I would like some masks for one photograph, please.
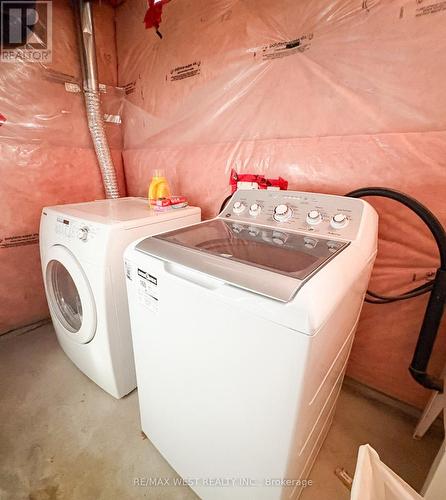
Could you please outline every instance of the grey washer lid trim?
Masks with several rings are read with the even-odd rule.
[[[283,302],[289,302],[308,279],[318,271],[320,267],[311,274],[304,280],[297,279],[267,270],[196,250],[173,243],[152,237],[149,237],[138,243],[135,247],[137,251],[153,256],[165,261],[181,265],[246,290]]]

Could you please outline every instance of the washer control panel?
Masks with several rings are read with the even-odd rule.
[[[74,219],[70,219],[61,217],[57,217],[55,228],[56,234],[63,236],[70,240],[74,239],[85,243],[95,237],[98,229],[91,224],[92,223],[82,222]]]
[[[358,199],[341,196],[291,191],[245,190],[238,190],[232,197],[219,217],[226,219],[254,224],[287,229],[350,240],[355,239],[359,228],[363,209],[363,202]]]

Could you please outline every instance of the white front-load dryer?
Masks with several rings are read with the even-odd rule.
[[[80,370],[103,389],[118,399],[136,388],[136,381],[124,273],[122,266],[123,251],[129,243],[143,236],[148,236],[199,222],[201,218],[200,208],[188,207],[161,213],[151,210],[144,198],[123,198],[49,207],[43,208],[40,227],[40,248],[42,268],[46,294],[51,316],[59,343],[66,354]]]
[[[271,500],[296,499],[308,483],[310,469],[328,431],[343,378],[377,248],[377,213],[363,200],[322,194],[285,191],[237,191],[218,218],[132,243],[123,255],[130,275],[126,278],[134,345],[142,430],[183,479],[204,500]]]

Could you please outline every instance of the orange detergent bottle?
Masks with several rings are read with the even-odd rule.
[[[162,170],[155,170],[150,184],[149,186],[148,197],[150,205],[155,205],[156,201],[161,198],[168,198],[170,195],[170,191],[168,183],[166,179]]]

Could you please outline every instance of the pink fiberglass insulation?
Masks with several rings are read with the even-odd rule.
[[[175,193],[187,195],[191,203],[201,206],[206,217],[214,216],[228,192],[229,170],[285,177],[291,182],[289,188],[341,194],[360,187],[379,185],[398,189],[418,198],[446,223],[446,95],[444,91],[446,40],[446,4],[438,0],[411,1],[347,0],[173,0],[164,6],[160,39],[153,30],[144,30],[145,2],[126,2],[117,9],[118,82],[129,91],[124,104],[124,165],[129,195],[145,195],[153,169],[164,168]],[[365,305],[350,360],[349,375],[402,400],[421,406],[429,394],[409,378],[408,369],[427,298],[423,297],[386,305]],[[397,293],[425,282],[438,264],[435,247],[423,226],[409,212],[393,203],[371,200],[381,214],[379,253],[370,288],[381,293]],[[445,357],[445,333],[442,329],[431,368],[438,373]]]
[[[68,0],[52,2],[53,16],[53,43],[52,62],[44,65],[35,63],[13,62],[0,62],[0,113],[7,119],[0,127],[0,174],[1,178],[0,199],[1,222],[0,227],[0,270],[2,278],[0,282],[0,333],[42,319],[48,315],[41,274],[38,241],[39,217],[43,206],[104,198],[103,187],[86,120],[82,93],[66,91],[74,84],[80,83],[80,69],[73,16]],[[105,4],[95,4],[96,38],[100,81],[108,86],[102,98],[105,113],[115,116],[120,114],[122,94],[116,87],[117,72],[114,29],[114,10]],[[107,123],[107,129],[122,193],[125,189],[121,157],[121,133],[119,124]]]

